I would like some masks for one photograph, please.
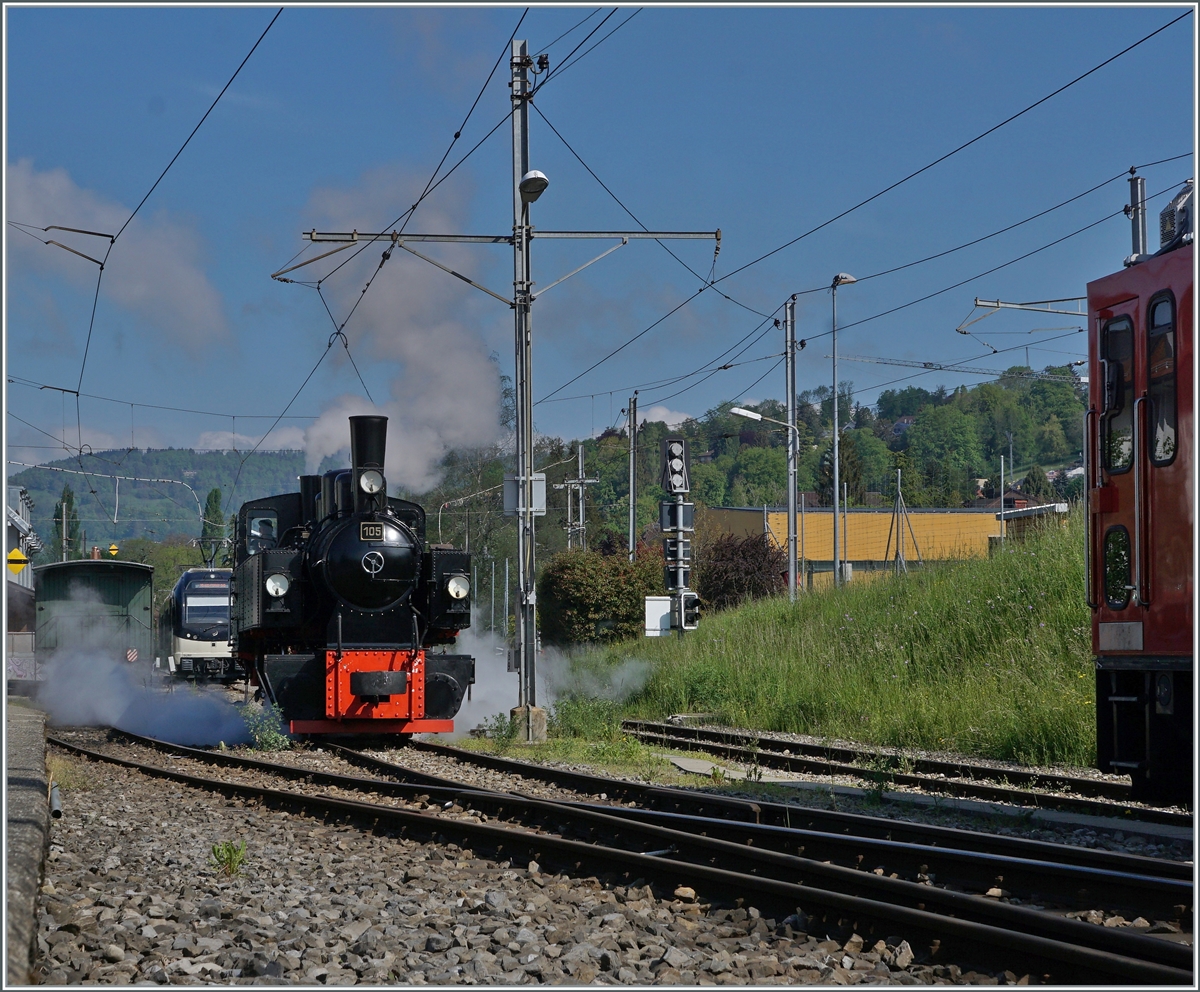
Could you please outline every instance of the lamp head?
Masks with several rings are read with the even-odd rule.
[[[529,203],[536,201],[547,187],[549,182],[545,174],[537,170],[531,170],[522,177],[519,186],[522,202]]]
[[[835,287],[846,284],[854,283],[858,281],[857,278],[845,272],[836,274],[831,285]]]
[[[732,407],[729,412],[734,415],[757,421],[761,421],[764,417],[759,413],[739,407]]]

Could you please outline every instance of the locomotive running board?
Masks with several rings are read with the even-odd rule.
[[[454,728],[454,720],[427,719],[403,720],[367,719],[338,721],[332,720],[293,720],[289,722],[289,731],[293,734],[348,734],[367,733],[371,734],[390,733],[410,734],[417,733],[451,733]]]

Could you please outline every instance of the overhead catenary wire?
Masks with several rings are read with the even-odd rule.
[[[240,413],[234,414],[224,411],[211,411],[140,402],[94,394],[81,392],[81,397],[135,407],[205,416],[210,416],[226,419],[273,419],[277,414],[248,414]],[[39,389],[60,389],[60,388],[11,374],[7,378],[8,383]],[[305,414],[303,415],[288,415],[282,419],[314,419],[314,415]]]
[[[920,168],[792,239],[713,281],[714,286],[782,251],[863,207],[981,140],[1073,86],[1143,44],[1192,13],[1189,9],[1092,68],[1023,109]],[[704,290],[700,290],[688,297],[651,325],[611,352],[594,365],[548,394],[543,399],[549,398],[613,357],[634,341],[695,300]]]
[[[1106,215],[1098,220],[1061,237],[993,267],[930,293],[857,321],[840,325],[838,329],[840,331],[895,313],[949,292],[966,284],[1007,267],[1057,245],[1065,241],[1118,216],[1124,214],[1123,209]],[[695,297],[701,289],[671,311],[619,346],[603,358],[593,364],[573,378],[539,400],[538,404],[551,401],[555,394],[570,385],[598,367],[614,355],[643,336],[668,317],[683,307]],[[819,339],[831,334],[831,330],[805,336],[800,346],[810,341]],[[1147,202],[1170,192],[1182,184],[1178,183],[1147,197]],[[829,286],[823,286],[815,289],[802,291],[796,295],[820,291],[827,291]],[[711,363],[707,363],[691,375],[703,374]],[[585,396],[598,395],[609,390],[601,390],[594,394],[581,394]],[[676,395],[655,400],[655,402],[662,402]],[[1107,180],[1102,186],[1113,180]],[[944,251],[941,255],[949,253]],[[863,281],[868,277],[863,277]]]
[[[602,180],[563,136],[540,108],[531,101],[530,105],[580,164],[629,217],[645,231],[650,230]],[[690,266],[661,239],[653,239],[661,247],[703,285],[708,286],[712,285],[712,278],[703,276]],[[763,317],[767,315],[718,289],[716,291],[722,298],[744,309]],[[714,250],[713,266],[720,250],[719,240]]]
[[[561,34],[548,44],[534,48],[537,52],[547,52],[559,41],[571,34],[603,9],[602,7],[598,7],[573,26]]]
[[[961,152],[1033,110],[1132,51],[1193,13],[1190,8],[1180,15],[1029,105],[930,162],[805,232],[724,275],[716,282],[721,282],[736,275],[795,244],[879,198]]]

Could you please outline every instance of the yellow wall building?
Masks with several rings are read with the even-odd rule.
[[[904,534],[904,556],[908,561],[948,559],[988,555],[990,539],[999,537],[1001,525],[994,509],[909,509]],[[843,559],[852,562],[893,560],[897,549],[896,520],[892,508],[853,508],[844,512]],[[706,522],[724,532],[743,537],[768,532],[779,547],[786,547],[787,515],[786,510],[745,508],[709,508],[705,514]],[[798,517],[798,554],[806,560],[829,562],[833,559],[832,508],[805,509]]]

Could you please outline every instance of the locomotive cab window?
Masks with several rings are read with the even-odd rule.
[[[276,547],[278,538],[278,518],[275,514],[265,515],[250,516],[249,523],[249,532],[247,538],[247,553],[252,555],[264,550],[269,550]]]
[[[1105,468],[1112,474],[1128,471],[1132,458],[1133,436],[1133,326],[1129,317],[1117,317],[1105,326],[1102,339],[1102,351],[1104,374],[1103,460]]]
[[[1148,354],[1150,457],[1151,463],[1157,466],[1166,465],[1173,461],[1177,445],[1176,369],[1175,328],[1175,311],[1173,298],[1168,294],[1163,294],[1151,300],[1148,313]]]
[[[1130,597],[1131,571],[1130,539],[1128,531],[1122,526],[1116,526],[1109,529],[1104,538],[1104,584],[1105,598],[1108,608],[1121,611],[1129,605]]]

